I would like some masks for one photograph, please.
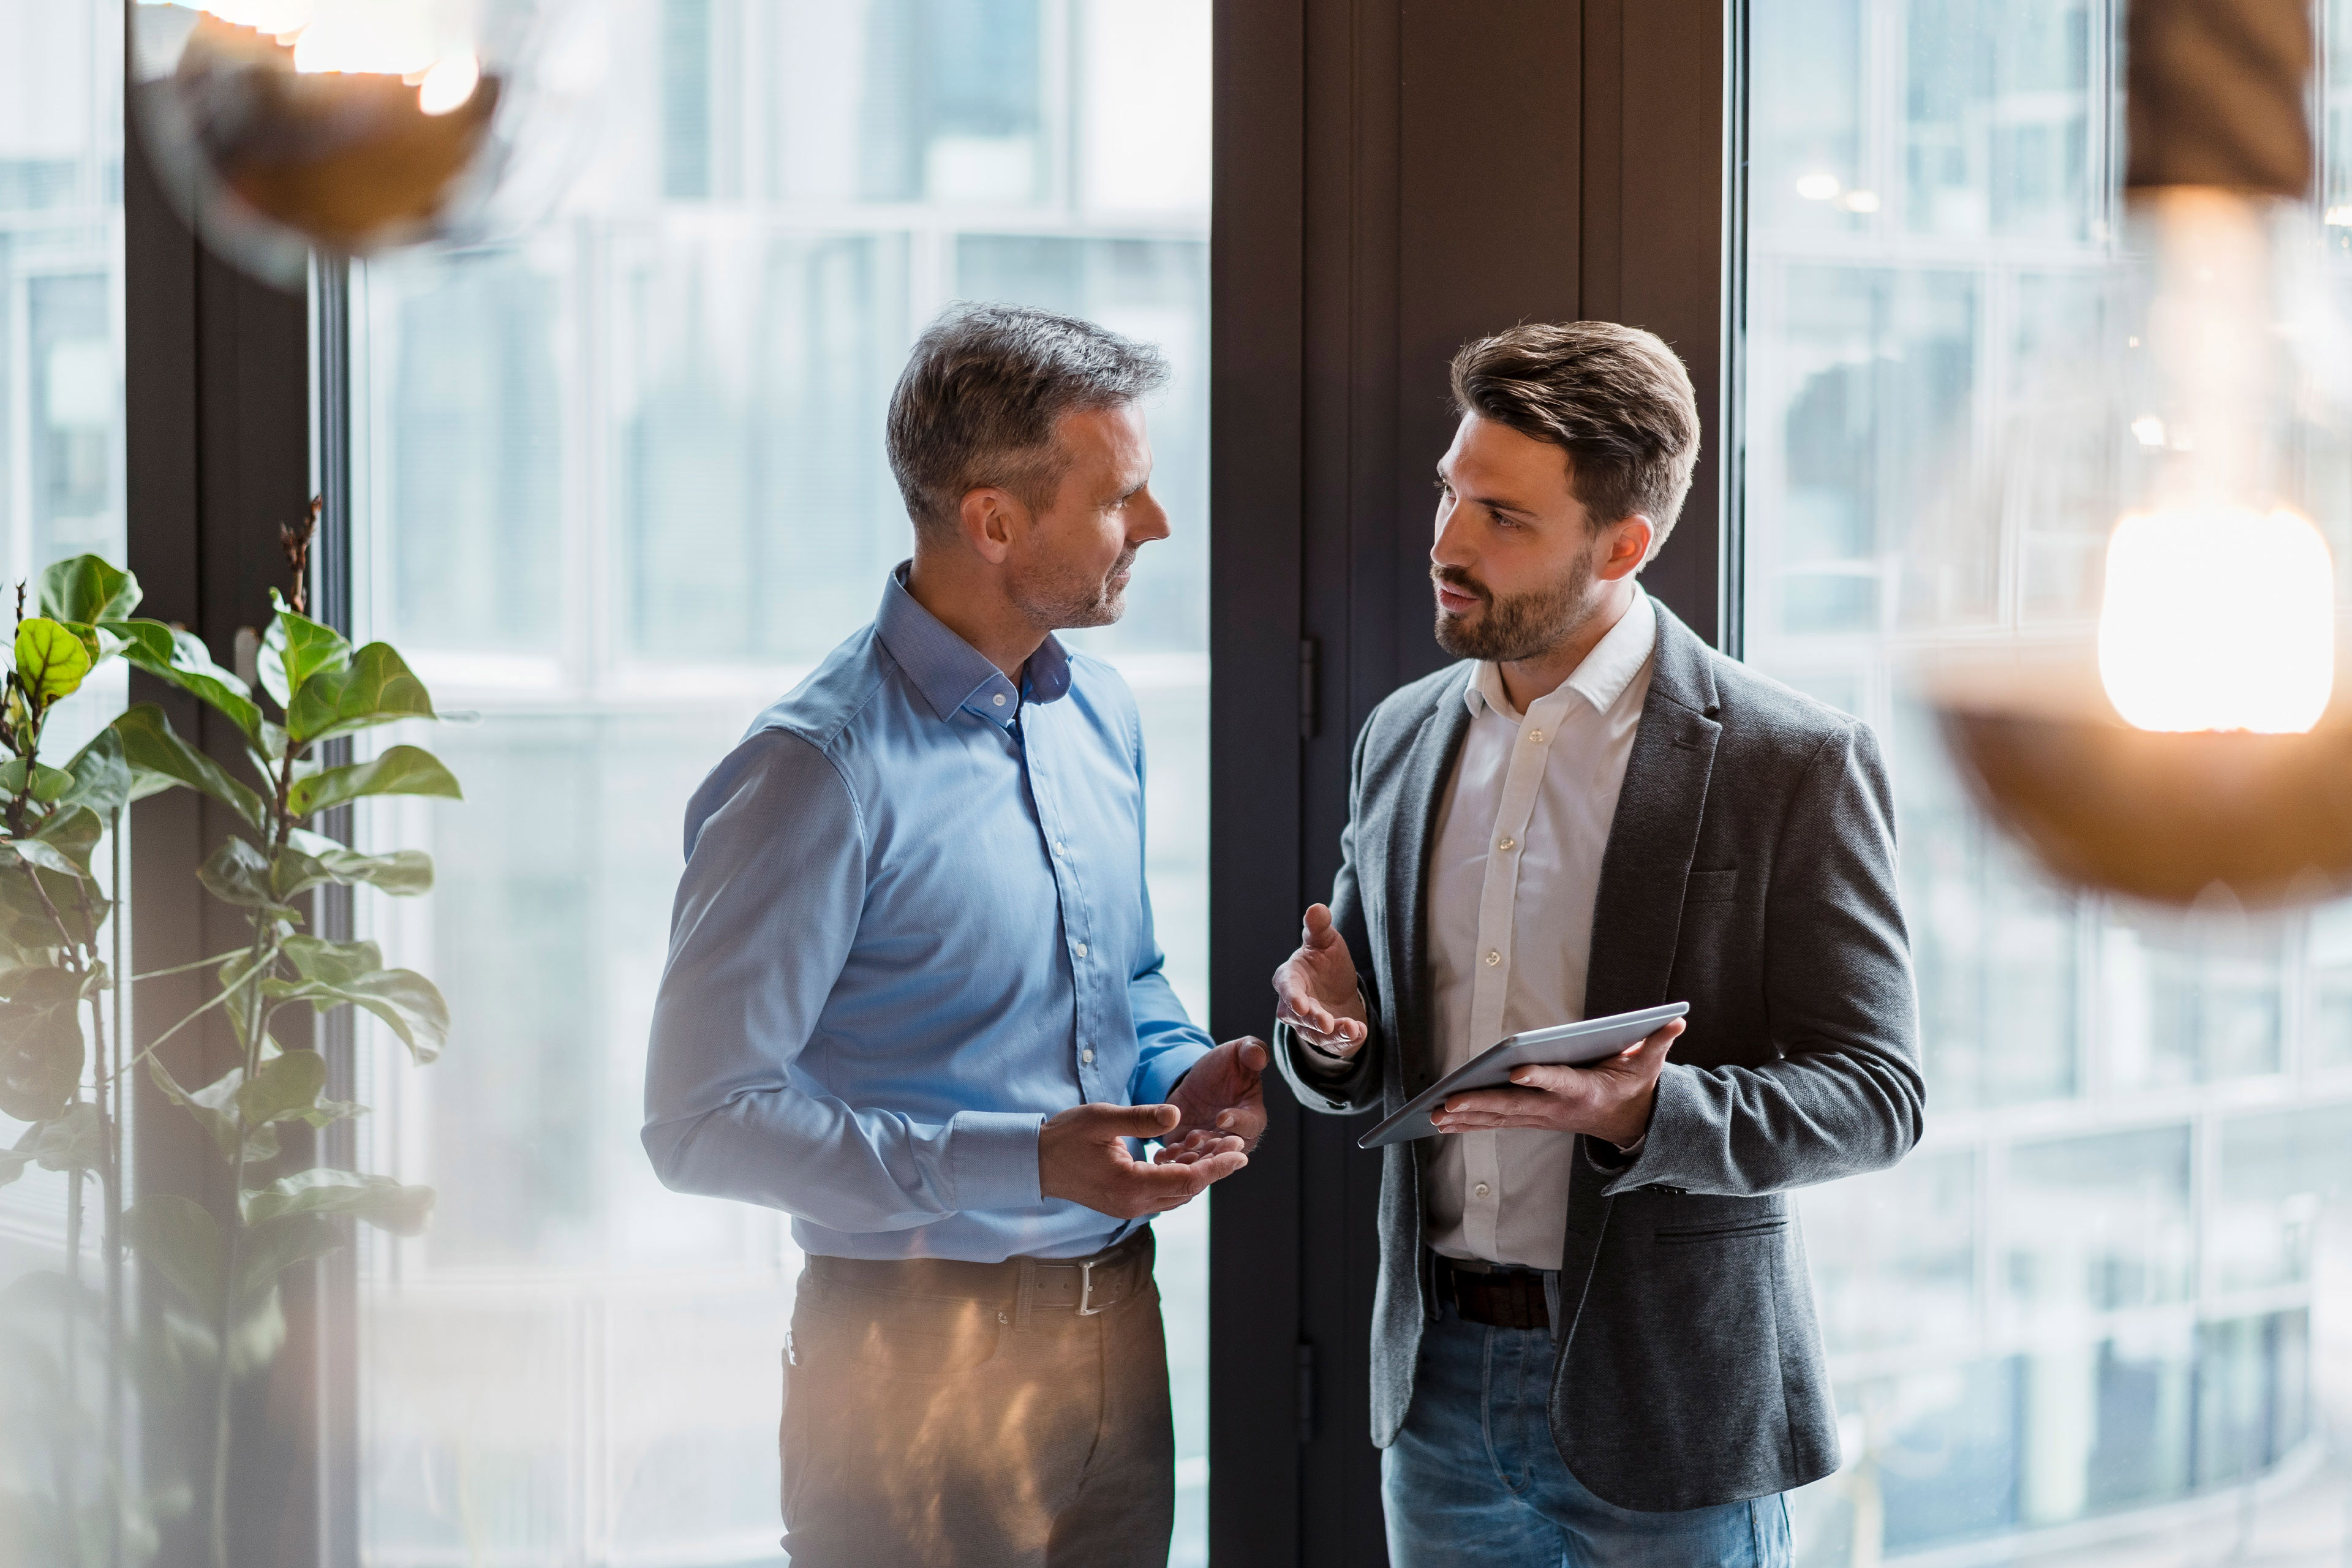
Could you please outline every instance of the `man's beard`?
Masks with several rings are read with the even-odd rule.
[[[1062,563],[1012,585],[1013,601],[1038,626],[1050,629],[1076,628],[1108,625],[1118,620],[1124,611],[1123,590],[1114,580],[1131,567],[1139,548],[1131,544],[1124,548],[1108,573],[1097,577]]]
[[[1580,552],[1564,579],[1526,594],[1501,599],[1457,568],[1432,567],[1432,579],[1455,591],[1475,595],[1486,603],[1484,613],[1472,618],[1438,610],[1433,635],[1441,647],[1449,656],[1505,663],[1538,657],[1555,648],[1575,633],[1595,611],[1589,593],[1594,575],[1590,561]]]

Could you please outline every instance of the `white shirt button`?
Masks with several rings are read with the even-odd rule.
[[[1509,851],[1516,847],[1516,839],[1507,837],[1500,841],[1498,848],[1503,851]]]
[[[1066,844],[1058,842],[1055,846],[1055,852],[1058,855],[1066,856],[1068,852]]]
[[[1007,704],[1007,697],[1002,693],[996,693],[992,700],[994,705],[1001,708]]]
[[[1482,1199],[1486,1198],[1490,1193],[1489,1184],[1478,1183],[1474,1189],[1475,1195]]]
[[[1087,956],[1088,952],[1087,943],[1079,941],[1075,946],[1075,952],[1077,957],[1083,958]]]
[[[1529,732],[1528,737],[1529,742],[1540,743],[1544,739],[1544,733],[1539,729]]]
[[[1083,1063],[1090,1065],[1094,1062],[1096,1054],[1092,1048],[1083,1050],[1081,1059]]]
[[[1485,957],[1485,962],[1487,966],[1492,967],[1498,965],[1500,962],[1500,955],[1498,951],[1490,950]]]

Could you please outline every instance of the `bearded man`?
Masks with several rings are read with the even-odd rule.
[[[793,1304],[781,1441],[785,1548],[796,1568],[934,1564],[1025,1568],[1164,1565],[1174,1512],[1171,1411],[1149,1221],[1239,1168],[1264,1125],[1258,1040],[1210,1045],[1165,980],[1144,879],[1143,746],[1136,702],[1111,667],[1064,648],[1054,631],[1115,621],[1140,546],[1167,536],[1140,402],[1167,374],[1158,353],[1084,321],[1004,304],[952,308],[919,340],[889,405],[887,453],[915,528],[915,556],[887,578],[877,616],[757,721],[688,805],[685,867],[653,1026],[643,1142],[666,1184],[788,1211],[806,1263]],[[1129,1142],[1154,1139],[1159,1157],[1139,1162]]]
[[[1356,746],[1342,866],[1329,903],[1307,910],[1301,947],[1276,971],[1278,1064],[1304,1104],[1337,1114],[1389,1111],[1511,1033],[1686,1000],[1689,1015],[1598,1066],[1519,1068],[1507,1087],[1453,1095],[1434,1116],[1440,1135],[1385,1149],[1371,1400],[1395,1568],[1500,1563],[1598,1568],[1784,1568],[1791,1555],[1783,1493],[1838,1467],[1838,1439],[1790,1188],[1892,1164],[1916,1143],[1924,1109],[1906,928],[1896,900],[1892,800],[1870,729],[1717,655],[1638,585],[1682,507],[1701,433],[1688,374],[1663,341],[1621,324],[1525,325],[1466,345],[1452,365],[1459,428],[1440,464],[1432,568],[1440,645],[1462,662],[1391,694],[1367,720]]]

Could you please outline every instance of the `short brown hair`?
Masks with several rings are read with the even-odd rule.
[[[1609,321],[1581,321],[1559,324],[1522,324],[1465,344],[1451,363],[1452,391],[1457,414],[1473,412],[1566,451],[1572,491],[1598,527],[1640,513],[1654,525],[1653,557],[1673,528],[1690,485],[1702,436],[1695,393],[1685,364],[1664,341],[1650,331]]]
[[[951,306],[922,332],[890,400],[887,429],[887,458],[918,531],[951,528],[963,496],[974,488],[1001,487],[1034,507],[1048,506],[1069,464],[1055,441],[1055,426],[1063,415],[1136,402],[1166,384],[1170,371],[1160,351],[1081,320],[1007,303],[963,303]]]

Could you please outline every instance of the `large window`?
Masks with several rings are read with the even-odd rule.
[[[2339,1562],[2352,1475],[2325,1439],[2352,1391],[2331,1369],[2352,1342],[2352,914],[2156,916],[2045,882],[1972,810],[1903,673],[1923,641],[1903,597],[1919,530],[1958,494],[2008,495],[1983,481],[2026,413],[2035,363],[2091,344],[2103,284],[2123,256],[2117,0],[1755,0],[1745,315],[1747,656],[1766,671],[1873,721],[1890,743],[1930,1081],[1927,1141],[1895,1171],[1804,1194],[1802,1209],[1843,1418],[1845,1468],[1798,1498],[1801,1555],[1810,1568],[1931,1553],[1935,1562]],[[1994,630],[2048,614],[2036,585],[2069,580],[2104,531],[2095,517],[2074,535],[2009,527],[1978,578],[1939,584]],[[2351,179],[2339,84],[2328,98],[2328,189]],[[2330,83],[2352,58],[2352,5],[2327,7]]]
[[[633,0],[613,7],[602,137],[565,207],[530,235],[493,249],[369,265],[354,287],[361,630],[397,639],[444,706],[480,719],[433,738],[469,797],[381,826],[437,856],[440,885],[431,900],[362,911],[380,936],[444,984],[457,1021],[444,1059],[421,1072],[370,1055],[369,1166],[440,1189],[434,1226],[415,1242],[369,1237],[362,1322],[362,1551],[372,1564],[726,1564],[778,1561],[775,1436],[781,1357],[798,1261],[782,1215],[666,1193],[637,1152],[643,1061],[688,793],[759,711],[868,617],[911,536],[882,454],[883,409],[914,332],[951,299],[1011,299],[1083,315],[1164,348],[1177,378],[1150,414],[1157,475],[1176,533],[1143,553],[1123,623],[1075,639],[1117,662],[1139,697],[1148,737],[1151,889],[1176,989],[1205,1021],[1207,0]],[[1158,1225],[1177,1397],[1180,1563],[1205,1560],[1205,1204]]]
[[[95,0],[8,6],[0,57],[0,580],[12,586],[58,558],[94,551],[120,562],[123,537],[121,95],[121,8]],[[28,1271],[59,1268],[65,1250],[69,1178],[35,1166],[0,1191],[0,1496],[25,1483],[40,1492],[42,1479],[16,1468],[30,1457],[13,1440],[59,1414],[38,1404],[30,1363],[15,1358],[20,1332],[40,1340],[55,1332],[56,1319],[18,1315],[31,1300],[8,1297],[6,1289]],[[68,756],[124,702],[122,665],[110,662],[89,689],[58,710],[54,745]],[[13,1148],[25,1128],[0,1115],[0,1149]],[[94,1226],[98,1200],[94,1182],[83,1181],[82,1205]],[[81,1265],[87,1279],[98,1268],[95,1240],[85,1240]],[[13,1521],[0,1517],[0,1551],[5,1551]]]

